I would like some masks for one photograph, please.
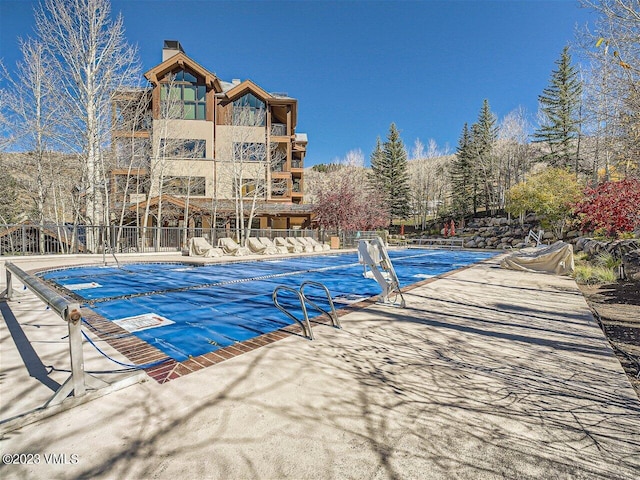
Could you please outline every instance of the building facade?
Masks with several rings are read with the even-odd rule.
[[[202,227],[229,225],[240,215],[255,228],[291,228],[308,227],[311,219],[310,206],[303,203],[304,174],[303,169],[308,137],[296,131],[298,112],[297,100],[281,93],[270,93],[250,80],[223,81],[186,55],[178,41],[165,41],[162,62],[143,74],[151,86],[145,89],[119,92],[114,102],[113,157],[110,191],[113,216],[119,214],[144,225],[183,225],[187,222]]]

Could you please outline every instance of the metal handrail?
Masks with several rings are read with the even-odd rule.
[[[340,324],[336,310],[329,291],[327,287],[323,284],[318,282],[312,281],[306,281],[301,284],[300,288],[300,292],[304,301],[307,302],[321,312],[329,316],[331,320],[333,326],[340,329],[342,328]],[[327,297],[328,302],[330,306],[331,312],[326,311],[311,300],[304,294],[304,287],[309,285],[313,286],[323,289]]]
[[[72,391],[75,398],[85,395],[87,387],[99,388],[108,384],[84,371],[81,324],[82,317],[80,304],[68,300],[36,277],[31,275],[12,263],[6,261],[5,266],[7,279],[6,297],[10,302],[13,298],[13,289],[12,274],[17,276],[22,282],[26,286],[47,305],[50,307],[68,323],[68,332],[71,374],[44,406],[45,407],[60,404]]]
[[[301,292],[293,288],[279,284],[273,291],[272,298],[275,306],[282,312],[297,323],[301,328],[303,332],[303,335],[311,340],[315,340],[313,334],[309,320],[303,296]],[[303,314],[303,320],[299,319],[282,306],[278,301],[278,292],[281,291],[288,291],[294,293],[299,299]]]
[[[528,245],[531,241],[532,239],[536,242],[536,247],[541,245],[544,233],[544,230],[540,229],[539,229],[537,234],[532,230],[530,230],[525,241],[525,245]]]
[[[420,237],[412,240],[412,245],[422,247],[427,247],[450,248],[450,249],[457,248],[464,249],[464,239],[459,237],[437,238],[430,238]]]

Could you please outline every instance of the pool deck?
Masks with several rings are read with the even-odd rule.
[[[572,278],[500,269],[498,257],[434,280],[405,293],[407,309],[376,304],[341,317],[342,331],[323,325],[314,326],[315,342],[292,335],[163,384],[150,380],[121,389],[4,434],[0,442],[1,454],[39,454],[39,464],[0,466],[1,479],[97,478],[116,479],[234,478],[480,479],[599,478],[636,479],[640,471],[640,402]],[[68,374],[56,371],[48,375],[47,364],[65,369],[68,364],[66,325],[18,282],[16,300],[0,303],[0,411],[2,420],[43,404]],[[85,369],[98,371],[115,367],[85,345]],[[60,258],[15,260],[25,271],[60,265]],[[147,256],[144,260],[184,261],[184,257]],[[127,360],[105,343],[99,345],[113,357]],[[62,261],[88,263],[86,256]],[[66,460],[66,464],[52,464],[51,453],[57,461]]]

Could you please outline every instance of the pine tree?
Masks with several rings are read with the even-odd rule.
[[[474,181],[473,158],[470,150],[472,138],[467,122],[465,123],[463,129],[456,152],[456,155],[450,167],[449,174],[451,179],[452,199],[452,210],[455,215],[466,216],[473,209],[473,213],[476,213],[476,205],[474,191]]]
[[[396,126],[393,122],[390,127],[386,142],[382,145],[379,137],[374,151],[371,156],[371,179],[373,184],[383,195],[387,206],[393,218],[407,218],[409,214],[409,181],[407,153]]]
[[[580,133],[581,119],[580,111],[581,107],[582,83],[578,75],[578,71],[571,63],[569,47],[565,47],[559,59],[555,62],[558,68],[552,71],[550,83],[539,97],[540,109],[544,118],[539,128],[534,134],[534,141],[546,143],[551,151],[543,156],[541,160],[548,161],[553,167],[573,167],[577,175],[578,171],[578,151],[577,146]]]
[[[479,114],[478,121],[471,127],[472,137],[470,149],[474,158],[474,168],[476,173],[474,185],[474,194],[477,198],[477,190],[481,188],[484,194],[485,214],[488,215],[490,211],[494,209],[497,203],[495,187],[497,172],[494,150],[498,130],[496,125],[497,121],[496,116],[491,112],[488,101],[486,98]],[[474,205],[478,202],[474,197]]]

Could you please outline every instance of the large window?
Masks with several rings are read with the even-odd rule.
[[[252,197],[256,196],[262,198],[264,197],[265,191],[265,184],[264,179],[247,178],[242,180],[241,187],[238,181],[233,181],[233,194],[234,198],[238,198],[238,191],[240,186],[240,191],[243,198]]]
[[[266,126],[266,107],[265,103],[250,93],[248,93],[233,102],[233,125],[246,126]]]
[[[160,156],[166,157],[189,158],[195,159],[198,158],[206,158],[206,140],[200,139],[180,139],[162,138],[160,146]]]
[[[122,138],[115,139],[116,168],[148,168],[151,150],[149,138],[132,137]]]
[[[238,142],[233,142],[233,160],[236,162],[258,162],[266,160],[266,144],[262,143]]]
[[[196,120],[206,120],[206,88],[204,84],[198,84],[197,78],[189,72],[180,70],[166,77],[161,88],[161,117],[164,118]]]
[[[175,195],[190,196],[205,196],[205,189],[206,181],[205,177],[170,177],[163,180],[163,193]]]
[[[288,180],[286,179],[274,178],[276,179],[272,179],[271,186],[271,194],[272,198],[277,197],[286,197],[290,196],[289,191]]]

